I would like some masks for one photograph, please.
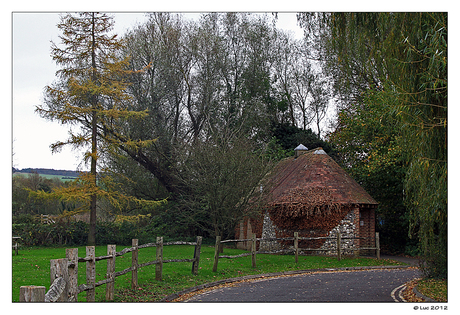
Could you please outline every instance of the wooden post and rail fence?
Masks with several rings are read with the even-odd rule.
[[[198,236],[196,242],[173,242],[163,243],[163,237],[157,237],[156,243],[150,243],[138,246],[138,239],[132,239],[132,246],[116,253],[116,245],[107,245],[107,255],[95,257],[95,246],[86,246],[86,257],[78,257],[78,248],[66,249],[66,258],[50,260],[50,278],[51,286],[47,293],[44,286],[20,286],[20,302],[77,302],[79,293],[86,291],[86,301],[91,302],[95,301],[95,288],[102,285],[106,284],[105,299],[111,302],[114,298],[115,278],[131,272],[131,287],[135,290],[138,286],[138,270],[143,267],[155,264],[155,280],[161,281],[163,264],[175,262],[192,262],[192,274],[198,273],[202,241],[202,237]],[[250,255],[252,267],[256,268],[256,254],[294,253],[296,264],[302,251],[329,251],[330,249],[299,248],[299,240],[308,240],[327,239],[336,241],[337,260],[341,260],[342,253],[341,246],[342,239],[364,239],[355,237],[343,237],[338,232],[336,237],[299,237],[298,232],[294,232],[294,237],[280,238],[257,238],[254,233],[250,239],[227,240],[221,241],[221,236],[216,236],[214,259],[212,271],[216,273],[219,259],[226,258],[231,259]],[[195,246],[194,257],[190,259],[177,259],[163,260],[163,247],[168,245],[190,245]],[[233,242],[251,242],[251,252],[231,256],[219,254],[221,244]],[[257,250],[257,241],[279,241],[293,241],[294,248],[268,251]],[[138,250],[149,247],[156,247],[156,260],[138,264]],[[132,251],[132,258],[131,267],[115,273],[115,262],[116,258]],[[96,282],[96,261],[107,260],[107,268],[106,279]],[[78,285],[78,263],[86,263],[86,283]],[[380,252],[379,233],[375,234],[375,247],[360,247],[359,250],[375,250],[378,259],[380,259]]]
[[[112,301],[114,297],[115,278],[131,272],[131,288],[135,290],[138,286],[138,270],[143,267],[155,264],[155,280],[161,281],[162,277],[162,268],[164,263],[180,262],[192,262],[192,274],[198,273],[202,241],[202,237],[198,236],[196,242],[181,242],[183,241],[163,243],[163,237],[157,237],[156,243],[150,243],[138,246],[138,239],[132,239],[132,247],[126,248],[119,252],[116,252],[116,245],[107,245],[107,255],[95,257],[95,246],[86,246],[86,256],[82,258],[78,257],[78,248],[66,249],[66,258],[50,260],[50,275],[51,285],[49,291],[45,293],[45,286],[21,286],[20,291],[20,302],[77,302],[79,293],[86,291],[86,301],[91,302],[95,301],[95,288],[102,285],[106,284],[106,292],[105,296],[107,301]],[[195,246],[194,257],[189,259],[171,259],[167,260],[163,259],[163,247],[170,245],[190,245]],[[156,260],[139,264],[138,259],[138,250],[149,247],[156,247]],[[115,262],[116,258],[130,252],[132,253],[131,266],[121,271],[115,272]],[[96,282],[96,261],[107,260],[107,268],[106,279]],[[86,263],[86,283],[78,285],[78,263]]]
[[[251,256],[251,261],[252,267],[256,268],[256,254],[271,254],[290,253],[294,253],[295,259],[295,263],[298,263],[298,257],[301,253],[299,252],[312,251],[319,251],[326,252],[332,249],[303,248],[299,248],[299,240],[320,240],[318,239],[333,240],[337,241],[335,249],[337,254],[337,258],[340,262],[342,255],[342,248],[341,244],[343,239],[367,239],[362,237],[342,237],[340,232],[337,233],[336,237],[299,237],[299,232],[294,232],[294,237],[278,238],[257,238],[254,233],[250,239],[242,239],[226,240],[222,241],[220,236],[216,236],[213,270],[216,273],[219,259],[224,258],[230,259],[242,257]],[[251,242],[251,252],[231,256],[218,254],[222,243],[230,243],[232,242]],[[276,250],[261,250],[257,251],[257,241],[293,241],[293,248]],[[355,256],[361,250],[375,250],[376,252],[377,259],[380,259],[380,244],[379,235],[378,231],[375,235],[375,247],[359,247],[359,249],[355,250]]]

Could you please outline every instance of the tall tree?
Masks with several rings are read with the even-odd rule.
[[[317,25],[327,29],[319,39],[323,48],[323,56],[327,67],[334,73],[336,81],[336,91],[353,96],[346,103],[342,103],[345,107],[353,102],[360,105],[371,102],[383,108],[380,113],[390,113],[397,117],[398,128],[403,136],[397,139],[399,145],[404,148],[404,154],[408,167],[404,182],[405,203],[411,210],[411,234],[418,237],[421,249],[428,267],[426,270],[429,276],[447,276],[447,13],[440,12],[406,13],[379,13],[330,13],[319,16],[303,14],[298,17],[304,26]]]
[[[276,30],[273,51],[274,58],[273,67],[274,77],[273,82],[279,98],[286,104],[288,109],[286,118],[282,117],[281,123],[289,123],[294,126],[303,126],[304,130],[309,123],[306,110],[309,91],[308,85],[310,81],[310,64],[301,59],[300,43],[292,38],[291,34],[283,31]]]
[[[311,101],[309,105],[309,110],[311,114],[312,119],[316,126],[318,137],[321,137],[321,129],[320,125],[326,116],[332,96],[330,92],[330,86],[328,83],[328,78],[321,74],[316,74],[312,76],[313,79],[309,83],[311,94]]]
[[[57,81],[52,85],[45,87],[44,106],[37,106],[36,111],[43,117],[50,120],[57,120],[63,124],[77,125],[81,128],[79,132],[71,130],[69,138],[65,141],[60,141],[51,145],[52,151],[57,152],[65,145],[89,148],[85,155],[85,160],[90,162],[90,174],[82,174],[80,182],[85,189],[80,189],[78,193],[74,191],[60,191],[68,195],[62,198],[72,198],[77,196],[88,201],[90,214],[90,226],[88,238],[88,244],[95,244],[96,211],[98,195],[105,194],[98,187],[98,161],[104,152],[115,145],[125,145],[136,146],[142,144],[130,142],[128,136],[116,132],[117,121],[123,118],[130,119],[145,117],[146,112],[134,112],[127,109],[130,99],[126,92],[127,84],[126,78],[130,72],[126,70],[128,59],[119,59],[118,55],[123,43],[116,36],[109,34],[113,26],[113,18],[107,14],[91,13],[68,14],[61,16],[61,21],[57,26],[62,33],[60,37],[62,47],[52,43],[52,56],[57,65],[61,67],[56,73]]]
[[[227,128],[237,129],[242,128],[252,137],[267,136],[269,125],[266,103],[270,100],[270,76],[267,64],[267,54],[261,45],[265,42],[257,35],[262,34],[267,41],[270,33],[266,21],[251,21],[247,14],[204,14],[199,21],[184,21],[179,15],[157,13],[151,14],[148,21],[128,34],[126,54],[132,56],[130,63],[133,69],[151,63],[151,67],[143,73],[133,76],[133,84],[128,88],[135,101],[134,108],[140,110],[148,109],[150,114],[141,124],[130,124],[126,126],[126,132],[140,139],[158,138],[157,142],[151,147],[133,151],[126,147],[125,153],[142,165],[158,179],[172,195],[171,198],[190,192],[190,188],[186,186],[177,167],[179,155],[187,153],[191,144],[198,141],[204,141],[217,131],[222,132]]]
[[[153,187],[159,184],[165,189],[155,190],[162,194],[166,189],[177,217],[189,210],[196,214],[203,210],[212,211],[217,223],[218,209],[202,197],[215,197],[224,196],[226,209],[230,209],[234,198],[225,197],[224,190],[230,191],[226,185],[220,184],[214,187],[221,190],[210,196],[201,191],[196,195],[198,182],[189,174],[195,174],[203,164],[199,161],[206,159],[208,163],[199,179],[204,186],[205,178],[212,178],[206,171],[220,170],[225,166],[235,165],[238,157],[245,159],[238,162],[244,168],[246,160],[251,160],[236,150],[235,145],[244,144],[247,156],[259,150],[263,151],[274,133],[273,126],[281,122],[295,123],[299,110],[297,94],[302,99],[304,112],[310,116],[308,94],[300,90],[309,85],[309,63],[302,68],[302,81],[293,93],[290,87],[292,80],[291,72],[297,68],[288,66],[288,61],[296,57],[280,47],[291,44],[290,39],[278,44],[278,50],[273,49],[276,35],[273,24],[267,17],[240,13],[204,14],[196,21],[185,21],[179,14],[155,13],[150,15],[148,21],[129,32],[125,38],[127,44],[122,53],[131,56],[130,65],[132,70],[151,65],[146,71],[137,73],[132,78],[128,90],[134,101],[131,105],[132,110],[149,110],[149,116],[139,122],[129,121],[123,125],[123,134],[139,140],[158,139],[151,146],[137,147],[120,146],[118,152],[122,157],[110,159],[113,167],[128,165],[138,175],[136,166],[141,165],[151,175],[138,178],[150,182]],[[233,138],[224,144],[226,136],[238,134],[238,141]],[[227,150],[236,154],[232,160],[230,153],[217,152],[213,150]],[[200,214],[195,222],[200,225],[204,216]],[[303,126],[306,130],[312,118],[308,117],[308,123],[304,120]],[[198,154],[205,154],[206,149],[211,153],[201,158]],[[278,74],[284,76],[282,81],[275,78]],[[279,52],[287,54],[285,58],[278,56]],[[134,184],[132,191],[141,192]],[[241,134],[248,138],[244,143]],[[241,181],[249,186],[250,181]]]
[[[349,106],[348,110],[341,109],[338,116],[337,128],[328,136],[339,153],[338,161],[379,203],[376,213],[377,228],[381,236],[382,248],[392,253],[404,253],[405,249],[410,247],[414,242],[409,239],[408,231],[409,227],[409,212],[407,207],[404,203],[404,194],[403,185],[407,167],[404,154],[404,150],[400,142],[401,132],[396,115],[390,113],[382,106],[378,102],[374,102],[369,99],[365,104],[356,104]]]

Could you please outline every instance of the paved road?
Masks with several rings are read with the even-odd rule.
[[[190,298],[185,302],[391,302],[400,301],[399,293],[404,283],[421,276],[418,269],[374,269],[369,270],[338,272],[323,272],[317,273],[265,279],[240,283],[232,287],[219,288]]]

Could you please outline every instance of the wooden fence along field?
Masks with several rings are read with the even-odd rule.
[[[331,240],[336,240],[336,248],[337,258],[340,262],[342,256],[341,245],[341,241],[344,239],[365,239],[361,237],[342,237],[340,232],[337,233],[336,238],[332,237],[299,237],[299,232],[294,232],[294,237],[280,238],[256,238],[256,234],[253,234],[251,239],[242,239],[226,240],[222,241],[220,236],[216,237],[215,251],[214,258],[213,271],[216,273],[219,259],[224,258],[230,259],[242,257],[251,256],[252,267],[256,268],[256,254],[285,254],[294,253],[295,257],[295,263],[298,263],[298,257],[301,251],[328,251],[324,249],[305,248],[299,249],[298,245],[300,240],[316,240],[320,239]],[[251,252],[231,256],[219,254],[222,243],[230,243],[231,242],[251,242]],[[294,241],[293,248],[267,251],[260,250],[256,251],[257,246],[256,241]],[[377,232],[375,236],[375,247],[360,247],[359,250],[375,250],[376,252],[377,259],[380,259],[380,246],[379,233]],[[360,252],[357,250],[355,254],[356,255]]]
[[[86,291],[86,298],[87,302],[91,302],[95,301],[95,288],[102,285],[106,284],[106,300],[111,302],[114,298],[114,288],[115,278],[131,272],[131,288],[135,290],[138,286],[138,270],[143,267],[155,264],[155,280],[162,280],[162,271],[164,263],[180,262],[192,262],[192,273],[197,275],[199,265],[202,237],[198,236],[196,242],[181,242],[183,241],[163,243],[163,237],[157,237],[156,243],[150,243],[138,246],[138,239],[132,239],[132,247],[126,248],[119,252],[116,252],[116,245],[107,245],[107,255],[103,256],[95,257],[95,246],[86,246],[86,256],[82,258],[78,258],[78,248],[66,249],[66,258],[50,260],[50,274],[51,286],[49,291],[45,294],[45,286],[22,286],[20,289],[20,302],[77,302],[79,293]],[[169,245],[190,245],[195,246],[194,257],[189,259],[177,259],[163,260],[163,247]],[[147,262],[142,264],[138,264],[138,250],[149,247],[156,247],[156,260]],[[131,267],[125,269],[121,271],[115,272],[115,262],[116,258],[132,251],[132,258]],[[95,282],[96,268],[95,269],[96,261],[107,260],[107,268],[106,279]],[[86,283],[78,285],[78,263],[86,263]]]
[[[107,255],[95,257],[95,246],[86,246],[86,257],[78,258],[78,248],[66,249],[66,258],[50,260],[50,273],[51,287],[46,294],[44,286],[20,286],[20,302],[77,302],[79,293],[86,291],[86,301],[91,302],[95,301],[95,288],[102,285],[106,284],[106,300],[111,302],[114,298],[114,292],[115,278],[131,272],[131,288],[135,290],[138,286],[137,272],[140,268],[155,264],[155,280],[162,280],[163,263],[184,262],[192,262],[192,274],[198,274],[202,237],[198,236],[196,242],[173,242],[163,243],[163,237],[157,237],[156,243],[150,243],[138,246],[138,239],[132,239],[132,246],[116,253],[116,245],[107,245]],[[256,254],[294,253],[296,264],[301,251],[316,251],[320,249],[298,249],[299,240],[306,240],[323,239],[336,240],[337,259],[341,260],[341,239],[363,239],[354,237],[342,237],[338,232],[336,238],[326,237],[315,238],[301,237],[295,232],[294,237],[282,238],[256,238],[254,234],[251,239],[229,240],[222,241],[220,236],[216,237],[213,272],[217,272],[218,261],[223,258],[232,259],[251,255],[252,267],[256,268]],[[177,259],[163,260],[163,247],[169,245],[190,245],[195,246],[194,257],[189,259]],[[235,242],[248,242],[252,244],[250,252],[232,256],[219,255],[221,244]],[[256,251],[256,241],[293,241],[294,248],[269,251]],[[156,260],[138,264],[138,250],[149,247],[156,247]],[[132,258],[131,267],[115,273],[115,262],[116,258],[132,251]],[[107,268],[106,279],[95,282],[96,269],[95,262],[102,260],[107,260]],[[86,263],[86,283],[78,285],[78,263]],[[361,247],[360,250],[376,250],[377,259],[380,259],[379,233],[375,235],[375,247]]]

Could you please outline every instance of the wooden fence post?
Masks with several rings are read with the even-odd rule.
[[[256,266],[256,236],[255,232],[252,236],[252,248],[251,246],[252,267],[255,268]]]
[[[157,281],[161,281],[162,279],[163,256],[163,237],[157,237],[156,244],[156,261],[157,259],[155,278]]]
[[[340,231],[337,231],[337,258],[339,262],[341,259],[341,235]]]
[[[197,236],[197,239],[194,254],[194,260],[192,264],[192,274],[198,274],[199,264],[202,241],[202,237],[201,236]]]
[[[66,293],[68,293],[68,290],[66,290],[67,284],[63,277],[57,277],[53,282],[48,291],[45,295],[45,302],[50,302],[65,301],[69,301],[68,298],[66,300]]]
[[[68,272],[69,277],[68,286],[69,301],[76,302],[78,301],[77,295],[78,281],[78,248],[73,248],[71,249],[66,249],[66,257],[69,261]]]
[[[132,252],[132,274],[131,287],[133,290],[137,288],[138,286],[138,239],[132,239],[132,246],[134,249]]]
[[[114,299],[114,293],[115,279],[113,275],[115,271],[116,246],[117,245],[107,245],[107,255],[112,257],[107,260],[107,273],[106,277],[111,281],[106,284],[106,300],[109,301],[113,301]]]
[[[377,259],[380,259],[380,247],[379,232],[376,232],[375,236],[376,248]]]
[[[215,250],[214,257],[214,262],[212,270],[214,272],[218,271],[217,270],[218,263],[219,257],[219,251],[221,236],[216,236]]]
[[[95,300],[95,286],[94,288],[95,282],[95,246],[86,246],[86,257],[90,259],[90,260],[86,262],[86,283],[90,286],[92,286],[92,289],[87,290],[86,293],[86,298],[87,302],[94,302]]]
[[[69,277],[68,268],[68,264],[69,260],[66,258],[61,259],[54,259],[50,261],[50,287],[57,278],[63,278],[65,284],[59,297],[56,301],[63,302],[67,302],[68,300]]]
[[[295,263],[298,263],[298,251],[299,253],[298,246],[298,240],[299,234],[298,232],[294,232],[294,241],[295,257]]]
[[[15,251],[16,255],[18,255],[18,249],[19,247],[18,240],[22,238],[20,237],[14,237],[13,235],[12,240],[14,243],[13,248]]]
[[[21,286],[20,289],[20,296],[19,301],[22,302],[44,302],[45,300],[45,292],[46,288],[43,286]]]

